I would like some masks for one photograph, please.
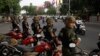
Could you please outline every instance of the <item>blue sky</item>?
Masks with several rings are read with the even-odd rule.
[[[22,0],[20,3],[21,7],[26,5],[30,5],[30,3],[34,4],[32,5],[41,6],[43,5],[45,1],[49,1],[52,2],[52,0]]]

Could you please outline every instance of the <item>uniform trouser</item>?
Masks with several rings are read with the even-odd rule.
[[[62,47],[62,56],[76,56],[74,55],[75,51],[75,48],[70,49],[72,48]]]

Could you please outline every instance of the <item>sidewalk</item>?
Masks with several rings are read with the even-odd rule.
[[[97,17],[95,16],[91,16],[90,19],[90,21],[85,23],[93,24],[100,25],[100,18],[98,22],[97,20]]]
[[[4,34],[10,31],[11,29],[11,23],[0,23],[0,33]]]
[[[95,27],[100,29],[100,21],[98,21],[96,20],[96,16],[91,16],[90,18],[90,22],[86,22],[87,27],[88,26]]]
[[[98,22],[97,20],[97,17],[96,16],[92,16],[91,15],[90,20],[91,23],[100,24],[100,17]]]

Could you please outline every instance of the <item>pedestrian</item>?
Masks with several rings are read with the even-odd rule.
[[[50,42],[52,46],[53,49],[52,50],[48,50],[47,52],[47,56],[52,56],[53,52],[54,47],[55,49],[54,42],[55,38],[56,40],[56,36],[55,32],[56,32],[55,28],[53,28],[53,19],[49,18],[47,18],[46,21],[47,25],[43,27],[43,32],[45,37],[44,38]]]
[[[27,16],[25,16],[24,15],[22,24],[23,32],[24,37],[22,38],[26,38],[29,34],[29,25],[27,21]]]
[[[69,46],[70,43],[73,43],[78,44],[78,39],[77,35],[76,35],[74,30],[75,26],[75,22],[76,22],[75,18],[73,16],[70,16],[66,17],[64,21],[65,25],[65,27],[61,29],[60,33],[59,33],[58,37],[62,44],[62,55],[65,56],[75,56],[71,53],[75,52],[75,49],[71,49]]]
[[[45,17],[42,16],[42,23],[45,23]]]
[[[39,22],[39,17],[37,16],[36,15],[33,19],[33,23],[31,24],[32,30],[34,34],[32,35],[41,34],[42,30],[42,29]],[[38,45],[37,44],[37,40],[35,43],[34,41],[34,46]],[[37,38],[36,37],[36,39],[37,39]]]

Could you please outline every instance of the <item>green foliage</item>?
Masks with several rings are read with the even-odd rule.
[[[39,8],[36,12],[36,14],[42,15],[45,14],[44,9],[45,8]]]
[[[23,5],[22,10],[26,10],[26,14],[31,15],[37,14],[36,13],[36,6],[33,6],[31,2],[30,5],[31,6],[24,6]]]
[[[55,7],[52,7],[48,8],[47,14],[51,15],[55,15],[56,13],[56,8]]]
[[[78,14],[79,13],[84,13],[87,11],[83,8],[86,8],[88,11],[86,12],[90,13],[95,13],[100,12],[100,0],[69,0],[71,1],[70,5],[71,3],[71,12],[74,13],[75,13],[76,10]],[[62,14],[66,14],[68,10],[68,5],[66,5],[64,6],[63,4],[60,10]]]
[[[20,11],[20,5],[19,4],[20,0],[0,0],[0,13],[3,14],[11,14],[9,13],[18,14]]]
[[[60,9],[61,14],[66,15],[68,11],[68,6],[64,5],[62,5]]]
[[[45,1],[44,3],[44,7],[47,8],[49,8],[53,6],[49,1]]]
[[[31,2],[28,10],[28,14],[30,15],[34,15],[36,10],[36,7],[32,5],[32,4]]]
[[[26,6],[22,7],[22,10],[26,10],[27,14],[30,15],[36,15],[36,14],[40,15],[45,14],[44,9],[46,8],[41,7],[33,6],[31,3],[30,6]],[[50,14],[56,14],[56,8],[52,6],[48,6],[48,10],[46,14],[52,15]]]
[[[94,9],[94,12],[97,13],[99,12],[100,14],[100,0],[93,0],[93,4],[92,5]]]
[[[74,10],[82,10],[83,6],[83,1],[81,0],[73,0],[71,3],[71,9]]]

